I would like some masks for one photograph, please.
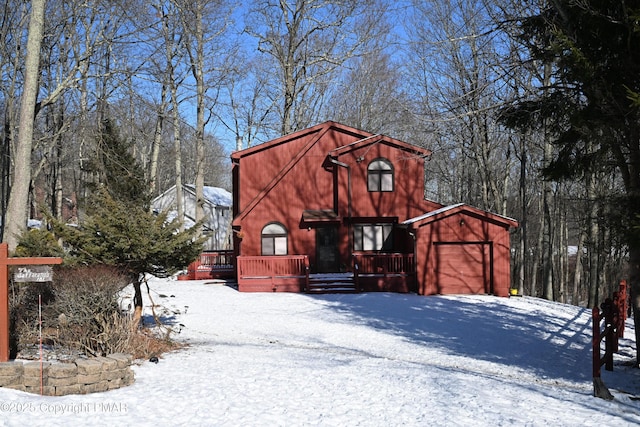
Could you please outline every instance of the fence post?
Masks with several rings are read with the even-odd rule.
[[[305,275],[304,292],[308,292],[309,290],[309,285],[310,269],[310,265],[308,256],[304,256],[304,271]]]
[[[626,280],[621,280],[619,285],[618,302],[618,320],[617,331],[619,339],[624,337],[625,323],[627,316],[628,309],[629,303],[627,291],[627,284]]]
[[[605,313],[605,369],[608,371],[613,371],[613,354],[618,350],[617,348],[616,323],[615,319],[617,311],[613,303],[610,299],[607,299],[609,304]]]
[[[359,280],[359,264],[356,256],[354,254],[352,257],[353,266],[354,282],[357,291],[359,292],[363,291],[360,289]]]
[[[600,331],[600,311],[596,305],[592,310],[592,322],[593,336],[592,345],[593,367],[593,383],[594,389],[593,396],[608,400],[613,400],[614,398],[602,380],[600,375],[602,362],[600,355],[600,345],[602,338]]]

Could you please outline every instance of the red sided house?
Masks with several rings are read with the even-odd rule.
[[[517,225],[516,221],[462,204],[447,206],[424,199],[425,160],[431,151],[382,135],[375,135],[333,122],[327,122],[233,154],[233,221],[235,266],[239,291],[289,292],[374,291],[415,292],[422,294],[480,293],[507,296],[510,288],[510,230]]]

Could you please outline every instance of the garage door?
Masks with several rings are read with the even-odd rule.
[[[438,293],[445,294],[483,294],[491,292],[491,243],[435,243],[436,261],[435,274]]]

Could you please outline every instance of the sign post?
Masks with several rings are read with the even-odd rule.
[[[8,243],[0,243],[0,362],[7,362],[9,359],[9,300],[9,265],[50,265],[62,263],[62,258],[56,257],[25,257],[9,258],[8,253]],[[37,279],[31,281],[38,281]]]

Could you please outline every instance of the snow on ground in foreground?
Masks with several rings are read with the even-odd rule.
[[[136,381],[132,386],[104,393],[58,397],[46,397],[0,388],[0,426],[69,426],[80,425],[113,426],[201,425],[212,426],[501,426],[619,426],[640,424],[640,402],[631,398],[640,393],[640,372],[620,364],[633,358],[633,329],[629,321],[614,373],[603,371],[603,379],[615,396],[614,402],[592,397],[590,322],[591,311],[532,298],[500,298],[488,296],[423,297],[411,294],[372,293],[348,295],[325,295],[241,293],[227,286],[199,281],[151,280],[151,296],[165,322],[181,332],[175,337],[190,344],[187,348],[163,356],[157,365],[146,361],[135,367]]]

